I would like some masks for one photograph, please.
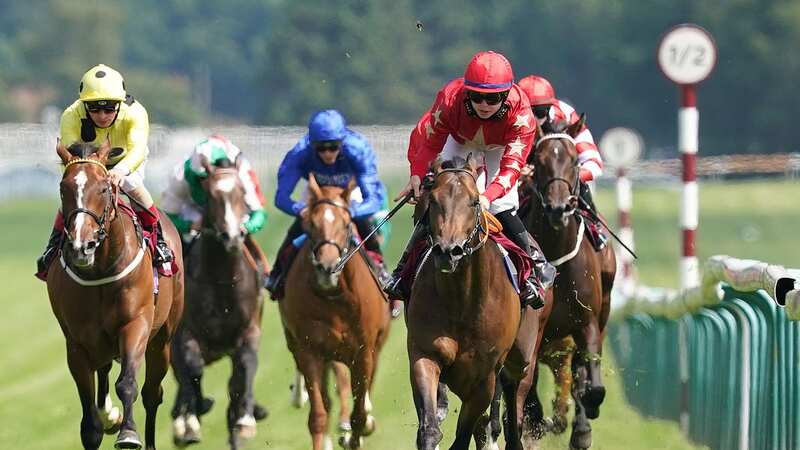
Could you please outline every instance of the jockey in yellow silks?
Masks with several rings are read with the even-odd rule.
[[[171,275],[169,263],[173,256],[158,227],[159,214],[151,195],[144,184],[144,174],[148,153],[149,120],[147,112],[142,105],[127,93],[122,75],[111,67],[101,64],[92,68],[83,75],[79,89],[79,98],[62,112],[60,127],[60,140],[66,147],[76,143],[87,143],[99,146],[109,139],[112,149],[106,165],[109,170],[109,181],[120,188],[132,199],[136,215],[143,228],[150,233],[157,232],[157,242],[154,263],[163,275]],[[45,279],[48,268],[54,257],[64,231],[64,220],[60,210],[56,217],[51,235],[46,250],[37,262],[37,277]]]

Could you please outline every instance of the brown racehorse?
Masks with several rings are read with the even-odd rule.
[[[616,270],[615,256],[611,246],[607,246],[600,252],[595,251],[588,239],[583,239],[583,225],[577,213],[579,163],[573,138],[583,127],[585,118],[572,125],[561,124],[557,132],[546,135],[539,129],[539,139],[533,152],[533,181],[526,184],[523,190],[531,193],[530,205],[522,215],[523,223],[541,244],[547,260],[557,266],[558,274],[553,287],[554,307],[546,326],[543,345],[570,335],[574,339],[576,347],[572,362],[574,382],[572,391],[576,409],[570,442],[571,448],[584,449],[591,447],[591,427],[588,420],[599,417],[599,407],[606,394],[601,378],[602,343],[610,310],[610,295]],[[541,404],[536,394],[536,389],[531,389],[526,407],[529,412],[535,438],[540,436],[544,426]]]
[[[355,228],[349,210],[349,195],[354,183],[345,189],[337,187],[320,187],[311,173],[308,184],[308,207],[301,217],[308,238],[287,274],[286,296],[278,303],[288,347],[294,357],[298,369],[303,375],[311,404],[308,422],[314,450],[320,450],[331,443],[327,437],[328,415],[331,404],[327,389],[327,377],[329,364],[337,360],[350,368],[354,402],[350,421],[352,432],[341,436],[340,443],[344,448],[360,448],[363,438],[375,430],[375,418],[370,414],[371,406],[369,394],[374,378],[379,353],[388,335],[390,318],[385,298],[378,281],[362,255],[356,255],[348,261],[341,272],[334,274],[333,269],[350,247]]]
[[[516,386],[529,369],[530,355],[534,354],[539,316],[535,313],[521,312],[519,295],[507,277],[502,255],[496,244],[487,245],[487,225],[478,200],[479,192],[475,182],[479,166],[470,154],[466,161],[460,158],[445,162],[436,161],[433,166],[434,181],[431,190],[423,197],[433,246],[428,259],[423,262],[406,306],[411,384],[419,422],[416,445],[419,449],[434,450],[442,438],[440,423],[444,418],[445,384],[462,399],[453,449],[468,449],[473,436],[480,449],[489,444],[484,414],[493,397],[500,368],[512,381],[506,397],[510,422],[517,423]],[[507,436],[508,448],[520,448],[519,436]],[[529,325],[519,334],[521,321]]]
[[[155,449],[156,412],[163,395],[161,384],[169,366],[170,342],[183,312],[183,276],[179,237],[173,225],[162,215],[162,225],[165,236],[176,258],[178,272],[172,277],[159,279],[158,294],[154,296],[154,272],[150,252],[144,245],[132,218],[118,211],[116,190],[108,180],[105,164],[111,149],[107,141],[100,149],[86,144],[75,144],[68,150],[60,143],[56,151],[66,167],[59,187],[67,235],[63,246],[61,263],[52,264],[48,274],[47,286],[52,308],[66,339],[68,366],[77,387],[82,407],[81,440],[85,449],[98,449],[104,432],[112,433],[119,429],[115,448],[138,449],[142,446],[134,421],[133,406],[137,396],[136,371],[146,359],[146,373],[142,393],[146,414],[145,439],[147,449]],[[121,371],[116,383],[116,392],[123,405],[122,423],[117,423],[108,393],[108,373],[115,358],[121,362]],[[95,371],[100,385],[95,390]]]
[[[232,371],[228,386],[230,399],[227,414],[230,448],[238,448],[241,439],[255,436],[257,413],[253,395],[253,381],[258,363],[257,354],[260,340],[263,302],[260,271],[256,265],[257,252],[251,251],[245,243],[249,238],[243,231],[243,225],[249,211],[245,201],[245,191],[239,176],[239,169],[227,160],[223,160],[222,167],[204,165],[208,176],[202,184],[207,197],[201,233],[186,254],[186,311],[173,342],[172,364],[179,386],[173,411],[173,431],[176,444],[187,445],[200,441],[200,424],[198,418],[210,408],[212,401],[203,397],[201,383],[204,366],[228,355],[232,360]]]

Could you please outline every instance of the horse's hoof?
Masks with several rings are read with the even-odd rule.
[[[570,439],[569,448],[572,450],[585,450],[590,448],[592,444],[592,438],[591,429],[584,431],[576,431],[573,427],[573,432]]]
[[[350,422],[346,420],[343,420],[339,423],[338,428],[339,432],[342,433],[350,432],[352,431],[352,427]]]
[[[215,401],[213,398],[207,397],[202,399],[202,400],[198,406],[198,415],[200,416],[204,415],[210,411],[214,405]]]
[[[256,424],[256,420],[252,415],[247,415],[242,417],[236,422],[235,427],[236,434],[240,437],[244,439],[251,439],[256,436],[257,431]]]
[[[376,428],[376,421],[373,415],[369,414],[367,417],[363,433],[363,436],[369,436],[374,433],[374,432]]]
[[[201,442],[200,423],[196,416],[192,415],[181,415],[174,419],[173,424],[173,441],[176,446],[183,447]]]
[[[262,404],[255,403],[253,409],[253,415],[256,421],[261,421],[265,419],[269,416],[269,412],[267,408],[261,405]]]
[[[114,445],[115,449],[129,449],[138,450],[142,448],[142,444],[137,432],[133,430],[121,430]]]
[[[360,449],[363,444],[363,438],[359,437],[356,441],[351,433],[346,433],[339,437],[339,444],[343,449],[350,450]]]
[[[290,385],[291,397],[291,404],[296,408],[301,408],[308,402],[309,398],[308,394],[305,389],[299,388],[294,384]]]
[[[99,411],[101,421],[103,428],[105,434],[111,435],[119,432],[123,419],[122,415],[118,407],[113,406],[111,403],[110,397],[107,396],[105,408],[101,411]]]
[[[334,446],[333,447],[333,442],[330,436],[326,435],[324,438],[323,443],[323,450],[333,450]]]
[[[545,418],[546,430],[547,432],[558,435],[558,434],[562,434],[566,431],[567,427],[567,422],[566,417],[562,416],[555,416],[551,417]]]

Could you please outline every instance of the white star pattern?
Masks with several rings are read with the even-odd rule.
[[[462,135],[461,136],[465,141],[464,146],[469,149],[474,149],[483,151],[487,150],[486,149],[485,139],[482,125],[480,126],[471,140]]]
[[[522,156],[521,155],[523,150],[525,149],[526,145],[522,143],[520,138],[518,137],[515,141],[509,144],[508,145],[510,149],[510,153],[513,154]]]
[[[437,110],[431,114],[433,115],[435,121],[434,124],[434,125],[438,125],[442,123],[440,116],[442,112],[441,108],[437,108]]]
[[[511,186],[511,175],[504,175],[497,177],[498,184],[499,183],[505,189],[509,189]]]
[[[430,138],[433,133],[434,135],[434,131],[429,121],[425,125],[426,138]]]
[[[525,127],[530,128],[530,115],[528,114],[519,114],[516,118],[516,120],[513,126],[516,127]]]

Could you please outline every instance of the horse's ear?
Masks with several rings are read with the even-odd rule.
[[[241,168],[242,163],[243,159],[243,154],[240,152],[236,157],[234,163],[234,165],[237,170]]]
[[[566,128],[566,133],[575,138],[582,131],[585,125],[586,121],[586,113],[581,113],[578,121]]]
[[[322,192],[320,187],[317,182],[313,172],[308,174],[308,188],[310,195],[310,199],[313,201],[322,197]]]
[[[204,157],[200,158],[201,165],[205,171],[206,172],[206,176],[208,177],[212,176],[213,172],[214,172],[213,165],[211,165],[208,159]]]
[[[96,153],[98,159],[105,164],[108,158],[111,148],[110,135],[107,138],[99,148]]]
[[[57,142],[56,151],[63,164],[67,164],[73,156],[62,142],[58,138]]]
[[[435,175],[437,173],[441,170],[441,167],[444,162],[444,160],[439,155],[431,164],[431,169]]]
[[[350,178],[347,185],[344,190],[343,195],[344,200],[348,203],[350,202],[350,196],[355,188],[357,187],[357,183],[355,177],[350,177]]]
[[[466,163],[466,167],[473,173],[473,175],[477,176],[479,168],[479,164],[477,159],[472,152],[470,152],[467,157]]]
[[[536,142],[544,137],[545,133],[542,126],[540,122],[539,122],[537,118],[535,121],[536,125],[536,130],[534,142],[534,147],[536,143]]]

